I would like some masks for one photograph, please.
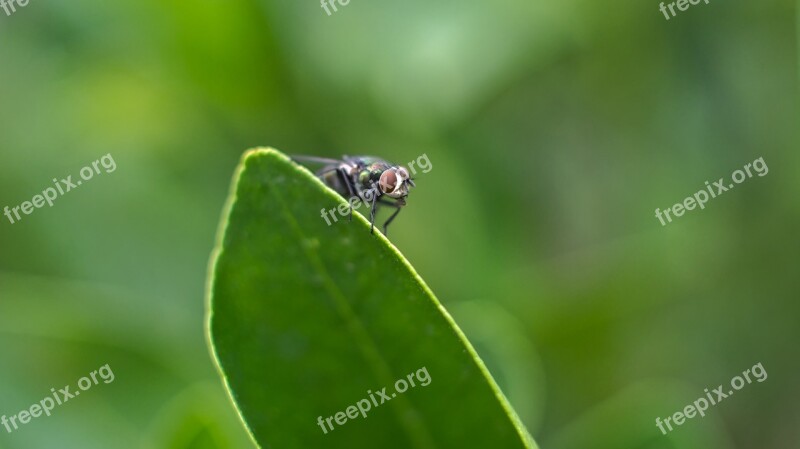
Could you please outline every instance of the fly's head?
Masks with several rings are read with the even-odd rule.
[[[403,167],[390,167],[382,172],[379,179],[379,186],[381,193],[397,200],[398,205],[405,205],[405,199],[409,193],[409,188],[414,186],[413,182],[410,178],[408,171]]]

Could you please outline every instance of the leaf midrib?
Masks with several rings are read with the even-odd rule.
[[[348,329],[355,339],[364,356],[372,367],[373,373],[384,385],[393,384],[393,377],[387,363],[380,354],[373,339],[358,316],[352,309],[345,295],[335,282],[316,252],[306,245],[301,244],[302,250],[322,280],[324,289],[334,302],[338,313],[346,323]],[[407,418],[408,414],[396,411],[397,418],[409,433],[414,444],[421,449],[437,449],[424,420]],[[266,180],[267,188],[271,195],[281,207],[281,212],[285,219],[301,242],[306,241],[306,237],[299,224],[270,180]],[[396,397],[402,407],[418,416],[418,412],[410,403],[408,399],[401,395]],[[302,174],[307,175],[298,168],[294,168]],[[329,189],[326,185],[322,188]]]

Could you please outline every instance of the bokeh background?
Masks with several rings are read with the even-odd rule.
[[[0,216],[0,414],[12,415],[108,362],[117,377],[9,435],[0,427],[0,448],[253,448],[228,402],[206,349],[203,323],[206,268],[221,210],[237,160],[245,149],[266,144],[290,153],[336,157],[343,154],[374,154],[402,163],[427,153],[434,169],[419,177],[407,207],[392,226],[392,239],[459,322],[543,449],[796,448],[800,442],[800,312],[798,172],[796,7],[791,0],[711,0],[665,21],[656,1],[550,0],[351,2],[329,17],[315,1],[33,1],[10,17],[0,11],[0,207],[17,205],[105,154],[112,153],[118,170],[97,177],[13,225]],[[668,416],[760,361],[769,375],[663,437],[654,418]],[[663,228],[653,215],[761,156],[770,173],[746,182]]]

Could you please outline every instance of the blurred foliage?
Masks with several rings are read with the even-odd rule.
[[[13,414],[107,362],[118,378],[12,434],[0,433],[0,447],[163,448],[248,447],[247,437],[225,397],[204,345],[202,318],[206,265],[231,172],[243,150],[260,144],[320,156],[369,153],[404,162],[426,152],[435,168],[419,178],[407,207],[392,227],[392,240],[442,300],[456,311],[461,303],[485,304],[492,321],[514,316],[512,327],[467,318],[462,325],[517,409],[531,411],[523,418],[542,448],[663,448],[690,439],[685,447],[784,449],[799,442],[798,338],[798,177],[796,9],[790,0],[710,2],[665,21],[656,2],[597,3],[586,0],[471,2],[353,2],[328,18],[317,2],[240,1],[32,2],[9,17],[0,12],[0,207],[17,205],[110,151],[119,166],[13,225],[0,215],[0,344],[3,356],[0,414]],[[663,438],[653,423],[759,361],[770,375]],[[770,168],[769,176],[753,179],[663,228],[653,214],[762,155]],[[531,354],[528,368],[513,365],[502,346],[519,340],[514,354]]]

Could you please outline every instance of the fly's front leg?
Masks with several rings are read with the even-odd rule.
[[[394,219],[399,213],[401,209],[401,206],[391,202],[381,199],[379,203],[392,207],[396,209],[394,213],[387,219],[383,226],[383,232],[385,236],[388,236],[387,229],[388,231],[388,226]]]

